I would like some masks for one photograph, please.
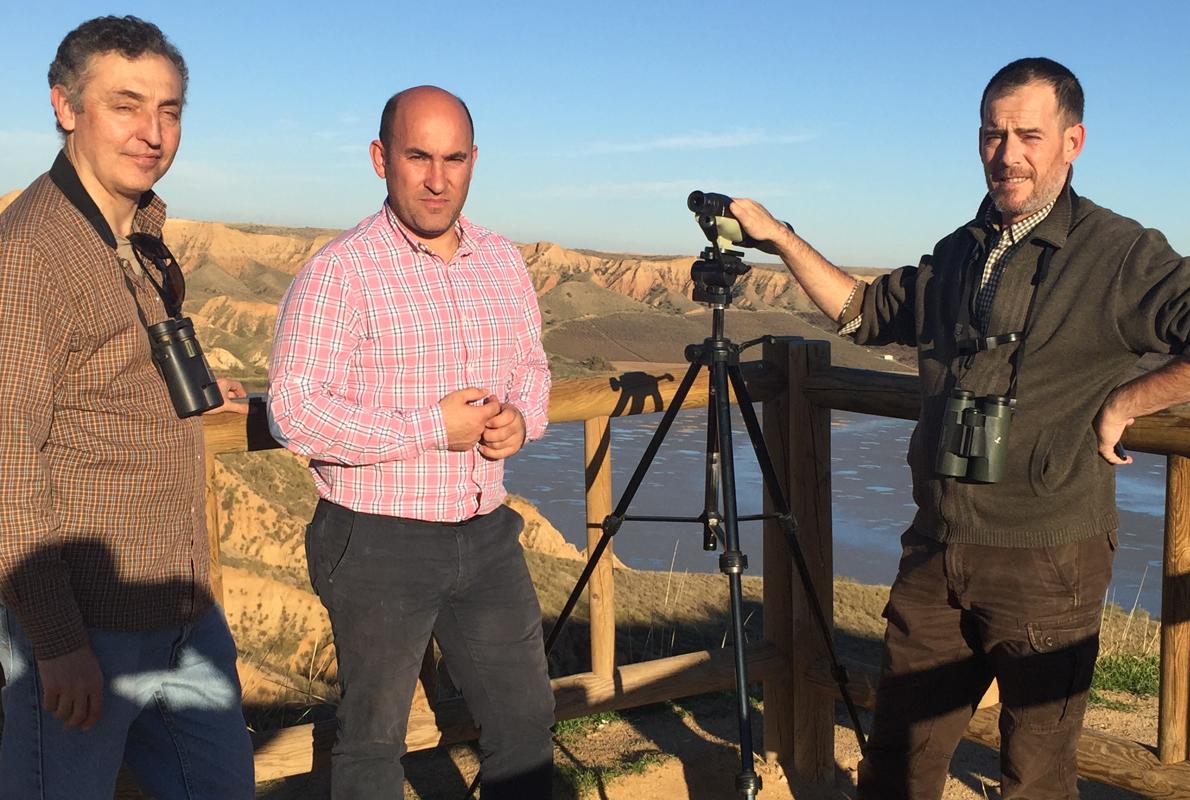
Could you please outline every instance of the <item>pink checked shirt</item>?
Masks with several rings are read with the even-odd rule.
[[[541,437],[546,427],[550,375],[540,340],[540,317],[535,293],[519,252],[508,240],[459,217],[460,248],[446,264],[402,228],[388,206],[325,246],[300,271],[280,304],[269,368],[271,421],[292,451],[308,456],[319,495],[356,511],[424,520],[454,522],[492,511],[504,500],[503,461],[488,461],[476,451],[449,451],[438,401],[451,391],[473,386],[483,388],[522,411],[529,440]]]

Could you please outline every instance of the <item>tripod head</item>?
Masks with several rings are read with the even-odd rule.
[[[722,194],[693,191],[688,198],[688,208],[694,213],[698,224],[711,244],[704,249],[691,268],[691,278],[694,284],[693,300],[715,307],[727,307],[731,301],[731,288],[737,277],[745,274],[752,268],[743,262],[741,251],[730,249],[732,245],[743,247],[755,246],[756,242],[744,234],[738,222],[730,211],[731,198]]]

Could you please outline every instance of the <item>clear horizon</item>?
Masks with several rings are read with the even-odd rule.
[[[0,88],[0,194],[22,188],[49,166],[59,146],[48,101],[46,71],[61,38],[81,21],[103,13],[133,13],[157,23],[186,56],[192,74],[181,149],[174,167],[158,187],[176,218],[345,229],[379,207],[384,193],[366,158],[381,108],[394,90],[435,82],[465,98],[474,114],[480,154],[466,214],[522,243],[548,239],[569,248],[694,256],[704,243],[684,204],[693,188],[754,197],[791,223],[830,259],[847,266],[889,267],[914,262],[942,236],[971,217],[985,191],[976,150],[978,97],[991,74],[1010,59],[1045,54],[1069,66],[1084,82],[1088,144],[1076,165],[1075,188],[1097,202],[1164,232],[1178,252],[1190,252],[1190,226],[1182,183],[1190,174],[1190,151],[1169,137],[1190,115],[1179,85],[1190,73],[1190,50],[1184,43],[1190,4],[1161,0],[1126,9],[1099,1],[1078,8],[1024,8],[994,13],[970,4],[923,2],[892,5],[845,2],[802,8],[783,4],[607,3],[570,8],[541,3],[398,8],[347,1],[334,5],[214,2],[180,9],[133,1],[120,9],[88,1],[35,7],[5,0],[7,24],[0,37],[5,79]]]

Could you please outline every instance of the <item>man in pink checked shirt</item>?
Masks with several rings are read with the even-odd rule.
[[[274,430],[294,452],[307,456],[321,499],[306,534],[310,578],[332,621],[342,694],[332,766],[333,798],[389,798],[401,792],[408,713],[426,644],[433,633],[480,731],[483,800],[548,798],[551,794],[553,701],[543,648],[540,609],[518,539],[523,520],[504,504],[503,461],[545,431],[550,375],[540,340],[540,318],[534,290],[518,250],[508,241],[461,216],[477,153],[470,113],[460,99],[436,87],[420,86],[400,92],[387,102],[370,156],[389,193],[382,209],[327,245],[302,268],[280,305],[270,365],[270,412]]]

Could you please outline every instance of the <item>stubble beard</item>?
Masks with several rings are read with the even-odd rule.
[[[1068,169],[1053,170],[1044,183],[1035,184],[1034,190],[1016,207],[1006,205],[1004,196],[993,192],[992,199],[997,210],[1004,219],[1028,217],[1047,206],[1057,198],[1065,184],[1068,173]]]

